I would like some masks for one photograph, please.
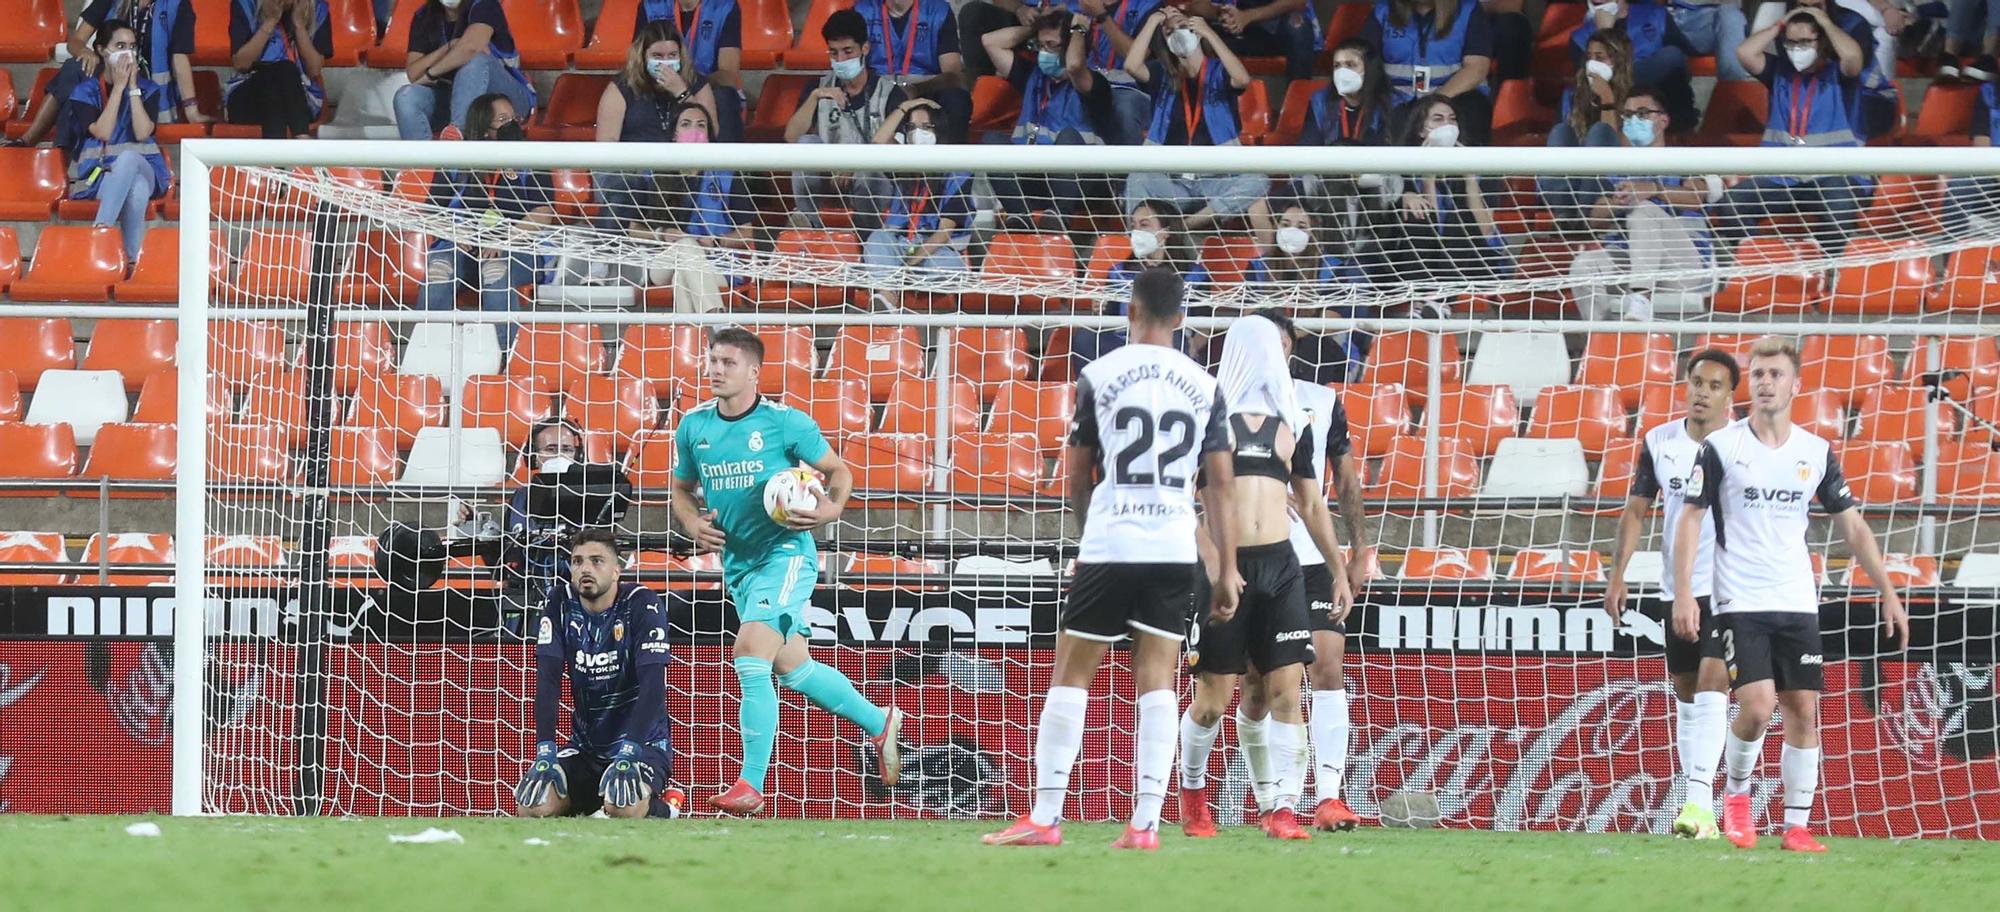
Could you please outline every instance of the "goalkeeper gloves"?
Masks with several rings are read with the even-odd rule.
[[[522,807],[533,807],[545,803],[552,788],[557,797],[568,798],[566,775],[558,756],[559,747],[555,741],[544,741],[537,745],[535,759],[515,793],[517,804]]]
[[[616,744],[610,758],[611,762],[601,777],[599,791],[605,804],[622,808],[631,806],[639,802],[643,776],[643,764],[638,758],[639,744],[629,740],[620,740]]]

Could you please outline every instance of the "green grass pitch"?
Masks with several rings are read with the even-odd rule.
[[[1814,858],[1783,853],[1773,837],[1746,853],[1719,841],[1694,843],[1650,836],[1363,829],[1292,844],[1275,843],[1251,827],[1232,827],[1216,840],[1190,840],[1169,829],[1157,854],[1114,853],[1115,825],[1071,825],[1059,848],[992,848],[976,839],[1000,823],[685,820],[337,819],[0,816],[0,909],[399,910],[680,910],[1015,910],[1021,912],[1095,907],[1116,910],[1575,908],[1614,912],[1648,909],[1990,909],[2000,893],[2000,845],[1953,841],[1829,840],[1830,853]],[[387,838],[434,826],[459,832],[464,844],[395,845]],[[144,818],[159,823],[158,838],[128,836],[126,826]]]

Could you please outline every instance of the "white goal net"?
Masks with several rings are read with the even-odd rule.
[[[810,413],[857,476],[856,502],[819,537],[824,571],[807,617],[816,657],[907,713],[905,781],[887,790],[867,765],[861,733],[787,695],[767,793],[777,816],[997,816],[1021,812],[1030,798],[1032,730],[1078,524],[1064,507],[1064,447],[1076,368],[1123,342],[1122,299],[1134,270],[1164,263],[1189,279],[1188,352],[1213,364],[1227,320],[1250,310],[1281,311],[1299,323],[1293,374],[1341,393],[1360,490],[1327,492],[1375,566],[1347,642],[1354,729],[1344,796],[1366,818],[1396,790],[1436,793],[1447,826],[1663,832],[1679,805],[1655,513],[1627,570],[1635,601],[1614,621],[1601,606],[1641,435],[1682,412],[1681,366],[1711,346],[1739,356],[1770,332],[1801,340],[1805,389],[1794,419],[1835,446],[1916,618],[1916,644],[1901,656],[1876,636],[1874,590],[1821,519],[1813,527],[1828,658],[1821,818],[1835,835],[2000,836],[2000,740],[1993,676],[2000,580],[2000,348],[2000,167],[1965,150],[1543,150],[1118,148],[1115,160],[1048,148],[187,142],[183,160],[178,601],[220,597],[204,618],[181,617],[179,681],[206,684],[179,707],[178,810],[415,816],[505,813],[533,748],[534,646],[521,635],[567,529],[613,523],[637,554],[629,573],[667,600],[677,660],[668,673],[678,781],[698,802],[734,779],[739,748],[728,607],[714,556],[695,553],[667,510],[677,422],[703,399],[706,333],[740,324],[765,341],[762,393]],[[1134,707],[1121,658],[1092,717],[1069,816],[1105,820],[1128,812]],[[585,494],[537,496],[537,455],[574,450]],[[1250,790],[1233,750],[1221,764],[1220,817],[1239,820]]]

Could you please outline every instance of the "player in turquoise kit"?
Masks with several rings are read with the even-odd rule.
[[[818,580],[817,552],[810,530],[838,519],[852,489],[852,474],[808,414],[758,396],[758,382],[765,346],[748,330],[730,327],[713,334],[707,356],[707,376],[715,398],[689,411],[676,430],[673,513],[701,550],[721,552],[725,589],[739,617],[733,663],[740,687],[739,725],[744,756],[739,780],[709,803],[722,811],[747,816],[762,810],[764,781],[776,735],[778,702],[772,678],[824,709],[860,725],[876,750],[883,784],[893,786],[899,779],[900,761],[897,739],[902,713],[874,705],[837,669],[814,662],[808,651],[803,613]],[[772,476],[804,463],[826,475],[827,490],[814,510],[789,510],[784,525],[773,520],[763,507],[763,487]],[[697,486],[707,509],[697,504]]]

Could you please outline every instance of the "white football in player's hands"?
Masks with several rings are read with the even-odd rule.
[[[775,523],[784,524],[792,511],[809,510],[817,506],[826,490],[817,473],[807,468],[795,467],[781,471],[769,479],[763,489],[763,504],[767,514]]]

